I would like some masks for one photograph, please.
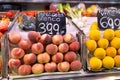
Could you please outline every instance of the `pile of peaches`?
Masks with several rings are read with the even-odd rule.
[[[42,34],[42,36],[39,32],[33,31],[29,31],[27,35],[27,38],[24,39],[21,35],[20,33],[12,32],[14,33],[9,33],[8,40],[9,38],[10,45],[14,46],[10,51],[10,58],[8,62],[8,67],[9,65],[10,70],[15,71],[20,75],[38,74],[40,74],[46,72],[62,72],[77,71],[81,69],[82,65],[82,64],[78,58],[77,53],[80,49],[80,45],[79,43],[71,33],[66,33],[65,35],[55,34],[57,35]]]

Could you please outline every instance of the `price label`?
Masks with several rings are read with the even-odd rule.
[[[120,26],[120,9],[114,8],[113,7],[111,8],[100,9],[98,12],[98,24],[99,28],[103,30],[108,28],[115,29],[115,30],[119,28]]]
[[[46,34],[44,33],[55,35],[56,34],[60,34],[64,35],[66,32],[66,19],[64,14],[59,12],[39,12],[36,17],[36,31],[40,32],[42,34]]]

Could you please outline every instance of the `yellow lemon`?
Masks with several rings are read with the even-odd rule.
[[[101,48],[107,48],[109,44],[109,41],[107,39],[103,38],[102,38],[98,40],[98,46]]]
[[[117,49],[119,49],[120,47],[120,38],[116,37],[115,36],[111,42],[110,41],[111,46]]]
[[[90,27],[90,30],[99,30],[98,26],[98,22],[93,22]]]
[[[103,37],[107,39],[108,40],[112,40],[114,37],[114,31],[111,29],[106,29],[103,34]]]
[[[89,33],[89,38],[93,40],[99,40],[100,38],[100,31],[98,30],[91,30]]]
[[[97,45],[96,41],[94,40],[87,40],[86,42],[86,46],[89,51],[94,51],[96,49]]]
[[[106,50],[106,55],[111,57],[115,57],[117,53],[117,50],[113,47],[107,47]]]
[[[120,30],[116,30],[115,33],[115,37],[119,37],[120,39]]]
[[[90,59],[89,63],[92,70],[97,70],[101,69],[102,65],[102,61],[99,59],[95,57],[94,57],[90,58]]]
[[[94,56],[100,59],[103,59],[106,55],[106,51],[102,48],[97,48],[94,52]]]
[[[116,55],[114,58],[115,64],[116,67],[120,67],[120,55]]]
[[[103,59],[102,63],[103,61],[103,67],[107,69],[112,69],[113,68],[115,63],[113,58],[109,56],[107,56]]]

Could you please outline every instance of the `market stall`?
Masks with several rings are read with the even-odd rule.
[[[44,1],[40,0],[29,1],[19,0],[17,1],[4,1],[0,2],[0,3],[5,4],[21,4],[21,10],[14,13],[14,17],[8,12],[1,18],[5,18],[9,16],[13,18],[11,20],[11,24],[8,25],[8,29],[4,31],[4,34],[1,39],[2,43],[1,48],[1,57],[2,61],[1,78],[4,78],[12,80],[27,80],[50,79],[54,80],[59,79],[92,79],[90,80],[98,79],[102,80],[103,79],[119,79],[120,69],[120,35],[119,37],[120,32],[119,28],[120,24],[119,1],[105,1],[99,0],[101,1],[89,1],[85,0],[85,1],[72,0],[57,1],[49,0]],[[108,4],[106,5],[103,4]],[[2,23],[5,24],[7,23]]]

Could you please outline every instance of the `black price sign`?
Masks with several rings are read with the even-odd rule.
[[[64,14],[59,12],[39,12],[36,17],[36,31],[40,32],[42,34],[46,34],[44,33],[55,35],[56,34],[60,34],[64,35],[66,32],[66,19]]]
[[[98,24],[99,28],[103,30],[108,28],[117,29],[120,27],[120,9],[119,9],[112,7],[110,8],[100,9],[98,12]]]

